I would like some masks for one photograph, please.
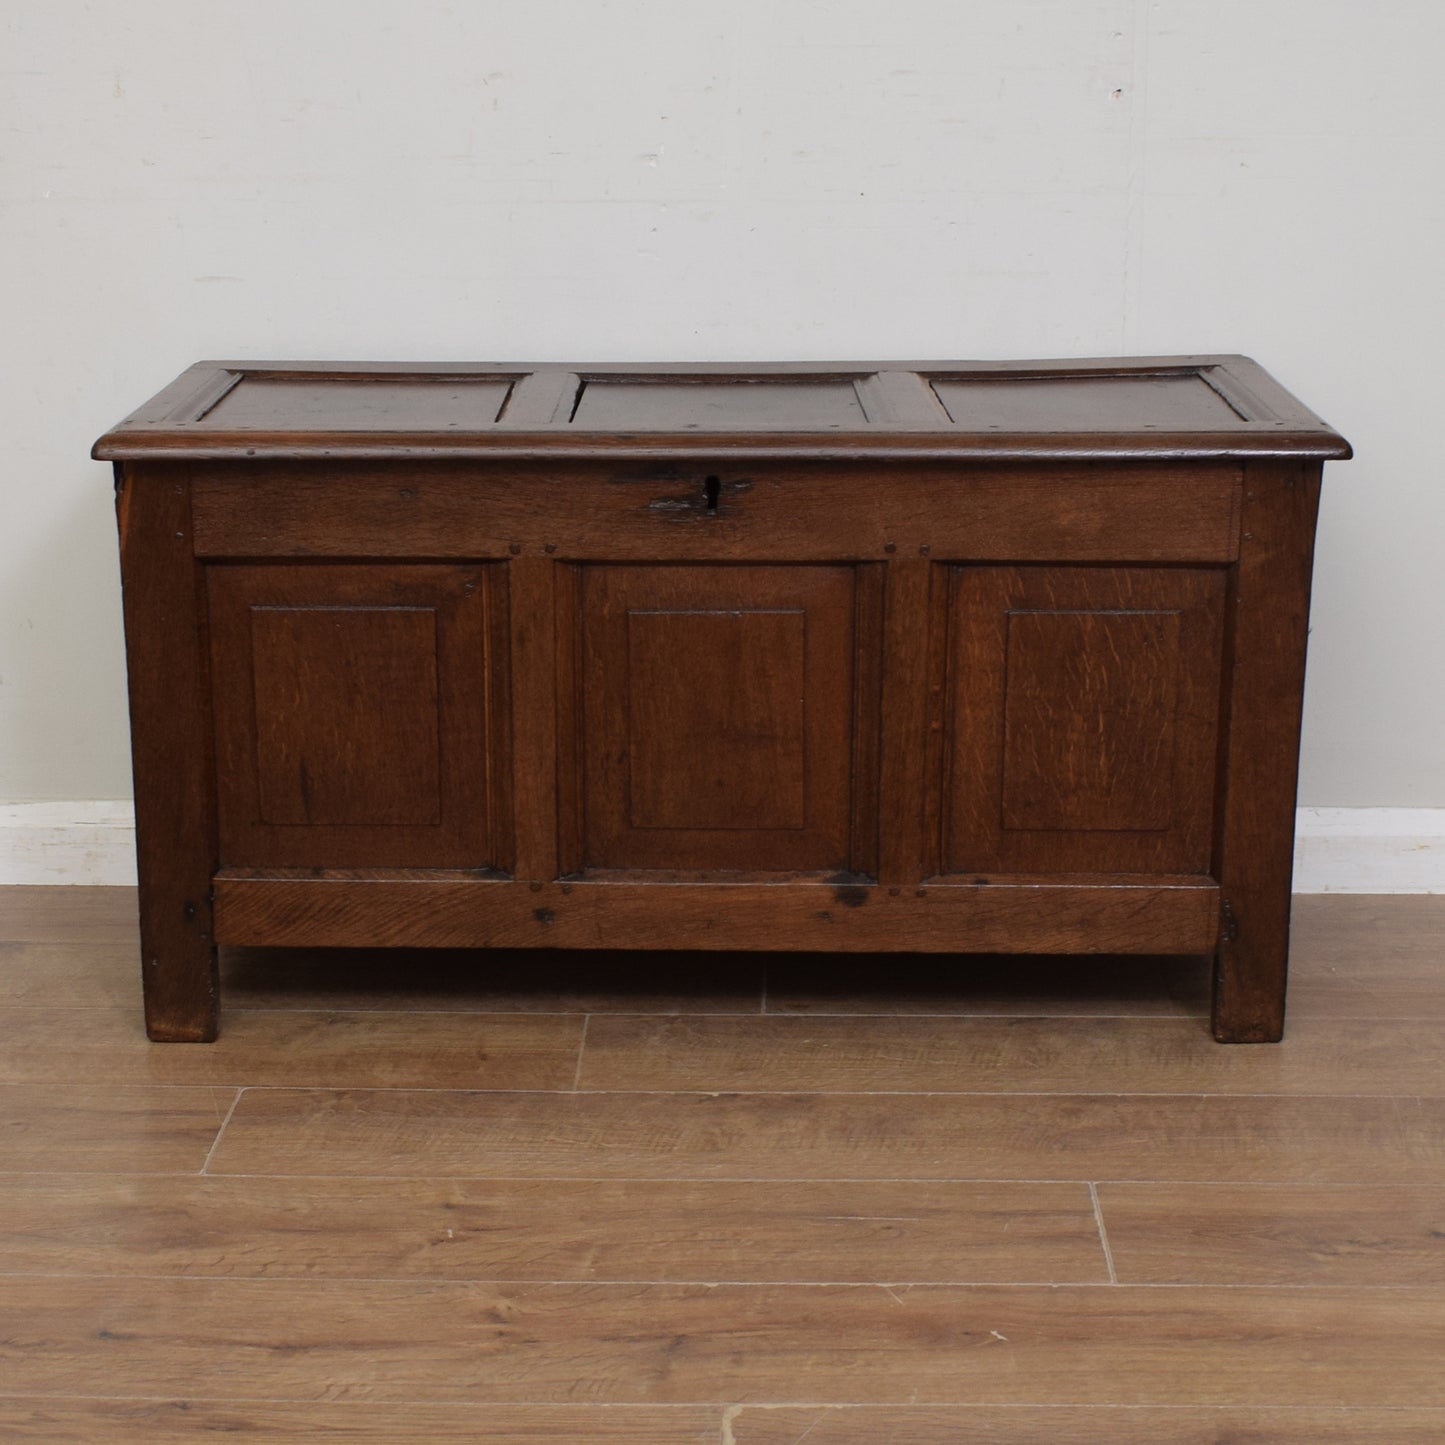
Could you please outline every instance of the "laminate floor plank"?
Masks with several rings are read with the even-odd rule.
[[[1218,1408],[1018,1407],[744,1407],[729,1413],[731,1445],[865,1445],[1061,1445],[1436,1445],[1445,1438],[1445,1411],[1381,1409]]]
[[[1098,1196],[1119,1279],[1126,1283],[1220,1283],[1261,1285],[1445,1285],[1445,1191],[1437,1187],[1175,1185],[1170,1184],[1101,1184]]]
[[[138,1018],[142,1007],[141,972],[138,944],[133,941],[108,943],[40,942],[0,942],[0,1008],[28,1007],[77,1009],[126,1007]]]
[[[1344,1019],[1294,1021],[1282,1043],[1266,1048],[1220,1047],[1202,1019],[839,1017],[670,1018],[614,1016],[596,1018],[589,1028],[579,1081],[582,1088],[619,1090],[1073,1092],[1403,1095],[1445,1095],[1438,1023],[1432,1021]]]
[[[138,929],[137,895],[136,888],[38,885],[8,885],[0,888],[0,941],[20,941],[96,943],[134,943]]]
[[[1294,903],[1291,939],[1291,973],[1288,1008],[1291,1021],[1307,1017],[1445,1019],[1445,895],[1388,896],[1334,895],[1297,897]]]
[[[637,1013],[755,1014],[761,1012],[764,960],[757,954],[664,953],[605,951],[376,949],[372,950],[231,948],[221,952],[223,1002],[226,1015],[237,1009],[374,1009],[383,1011],[548,1012],[601,1013],[618,1010]]]
[[[133,1009],[93,1009],[80,1016],[67,1009],[0,1009],[0,1082],[85,1080],[121,1083],[449,1088],[570,1089],[574,1083],[584,1023],[579,1015],[497,1015],[420,1013],[227,1011],[220,1038],[212,1045],[150,1045],[139,1012]]]
[[[42,1172],[74,1172],[193,1173],[201,1170],[238,1091],[219,1087],[131,1086],[80,1084],[0,1084],[0,1174]]]
[[[802,1445],[1421,1445],[1445,1438],[1445,1108],[1433,1032],[1445,1018],[1445,898],[1298,898],[1285,1045],[1226,1049],[1207,1039],[1209,967],[1205,959],[1004,959],[380,950],[223,950],[223,1035],[215,1046],[148,1045],[142,1033],[133,889],[0,889],[0,1439],[33,1442],[335,1441]]]
[[[1292,906],[1291,941],[1308,965],[1327,964],[1344,968],[1351,975],[1366,980],[1378,961],[1434,961],[1438,978],[1439,945],[1445,930],[1445,894],[1332,894],[1328,895],[1295,895]]]
[[[0,1274],[193,1275],[214,1277],[653,1281],[1103,1283],[1109,1278],[1090,1193],[1086,1184],[585,1181],[300,1179],[28,1175],[0,1179]]]
[[[1198,1179],[1319,1182],[1445,1183],[1445,1101],[1429,1099],[1020,1095],[491,1093],[266,1089],[244,1092],[210,1162],[213,1173],[527,1178],[1022,1179]]]
[[[318,1439],[337,1445],[507,1445],[719,1445],[721,1409],[688,1407],[429,1405],[213,1403],[203,1400],[149,1402],[0,1397],[0,1439],[31,1445],[171,1445],[215,1437],[261,1445],[314,1445]]]
[[[19,1394],[64,1396],[92,1391],[101,1379],[112,1397],[445,1403],[737,1404],[794,1401],[802,1388],[829,1400],[862,1403],[981,1403],[1445,1406],[1445,1290],[1163,1289],[1158,1287],[514,1285],[336,1282],[11,1278],[0,1301],[0,1330],[8,1388]]]

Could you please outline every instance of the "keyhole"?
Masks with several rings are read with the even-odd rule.
[[[716,514],[718,510],[721,483],[719,477],[715,475],[709,475],[704,478],[704,492],[707,511],[712,514]]]

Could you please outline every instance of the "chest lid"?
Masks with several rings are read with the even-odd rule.
[[[1234,355],[1063,361],[597,365],[547,365],[201,361],[98,440],[92,454],[100,459],[225,458],[600,456],[641,453],[664,456],[1022,458],[1303,456],[1341,459],[1351,453],[1347,442],[1250,359]]]

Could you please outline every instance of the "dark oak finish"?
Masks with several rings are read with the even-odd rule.
[[[1120,568],[953,568],[946,692],[951,716],[945,739],[943,873],[1083,871],[1107,858],[1110,869],[1207,873],[1209,869],[1225,578],[1221,570]]]
[[[740,882],[728,875],[681,882],[674,875],[620,870],[612,876],[553,882],[492,881],[439,870],[415,870],[408,878],[379,870],[328,873],[222,870],[215,881],[218,938],[229,944],[312,946],[553,947],[659,949],[958,952],[961,939],[973,950],[997,953],[1207,953],[1218,939],[1219,891],[1208,877],[1117,875],[1008,876],[899,889],[803,877]]]
[[[847,567],[600,567],[583,568],[579,600],[581,633],[584,868],[834,872],[850,870],[853,736],[877,721],[879,697],[854,697],[855,570]]]
[[[409,866],[494,867],[504,865],[507,764],[506,696],[494,669],[506,650],[499,568],[480,566],[312,567],[284,564],[212,567],[208,570],[222,866],[307,866],[325,858],[340,866]]]
[[[1215,978],[1214,1031],[1221,1041],[1276,1042],[1282,1035],[1285,1001],[1298,758],[1315,525],[1320,491],[1319,468],[1252,462],[1246,472],[1240,557],[1231,594],[1231,638],[1224,705],[1226,728],[1217,803],[1214,870],[1223,891],[1224,920]]]
[[[761,457],[928,456],[975,461],[1080,458],[1282,457],[1343,458],[1350,454],[1346,441],[1246,356],[1189,356],[962,363],[888,362],[547,366],[337,362],[200,361],[99,440],[94,455],[111,461],[174,456],[280,459],[346,456],[585,457],[603,459],[634,455]],[[272,407],[267,425],[206,426],[207,415],[236,388],[261,388],[272,398],[288,395],[275,383],[304,381],[329,392],[352,392],[367,380],[410,383],[392,395],[415,403],[391,405],[389,426],[341,424],[323,417],[312,401]],[[955,417],[939,395],[967,382],[977,391],[1027,381],[1036,405],[1007,424],[962,408]],[[514,399],[497,415],[485,384],[464,425],[438,426],[427,383],[448,393],[460,382],[509,381]],[[1126,426],[1079,425],[1078,389],[1106,378],[1127,389],[1133,403]],[[589,383],[615,397],[630,379],[632,427],[577,425],[580,401]],[[1176,379],[1195,380],[1227,401],[1226,407],[1178,406]],[[706,396],[678,411],[658,408],[653,400],[665,389],[701,388]],[[846,379],[862,406],[854,411],[837,379]],[[1169,398],[1163,410],[1150,411],[1145,397],[1150,393]],[[730,426],[704,420],[708,411],[727,411]],[[817,405],[819,392],[831,392],[833,405]],[[780,391],[796,400],[791,409],[780,406]]]
[[[192,553],[190,475],[186,466],[116,468],[116,499],[127,653],[136,818],[137,874],[142,896],[140,928],[147,1028],[157,1041],[210,1041],[218,1028],[217,954],[212,924],[212,877],[219,862],[216,816],[216,785],[202,568]]]
[[[364,459],[210,463],[196,475],[194,498],[197,554],[212,557],[508,559],[515,556],[644,562],[741,561],[783,563],[918,557],[925,545],[933,555],[1020,562],[1231,563],[1238,554],[1241,468],[1226,461],[1062,461],[1046,469],[898,458],[886,466],[864,459],[748,461],[713,455],[698,462],[612,459],[608,464],[506,460],[488,468],[446,458],[384,462]],[[710,499],[707,476],[719,479]]]
[[[211,893],[221,942],[269,945],[1164,954],[1219,951],[1215,1033],[1227,1041],[1277,1038],[1282,1027],[1293,799],[1314,509],[1322,463],[1349,446],[1247,358],[1208,356],[1082,362],[624,366],[201,363],[96,444],[132,491],[123,537],[142,849],[142,922],[153,1038],[214,1036]]]

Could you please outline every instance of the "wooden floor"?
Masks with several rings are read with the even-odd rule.
[[[1300,898],[1288,1037],[1282,1046],[1216,1046],[1207,1035],[1207,966],[1200,960],[1027,961],[755,956],[315,954],[235,951],[225,962],[223,1037],[216,1045],[148,1045],[140,1027],[133,895],[121,889],[0,889],[0,1440],[35,1442],[307,1441],[831,1445],[1103,1445],[1380,1445],[1445,1438],[1445,898]]]

